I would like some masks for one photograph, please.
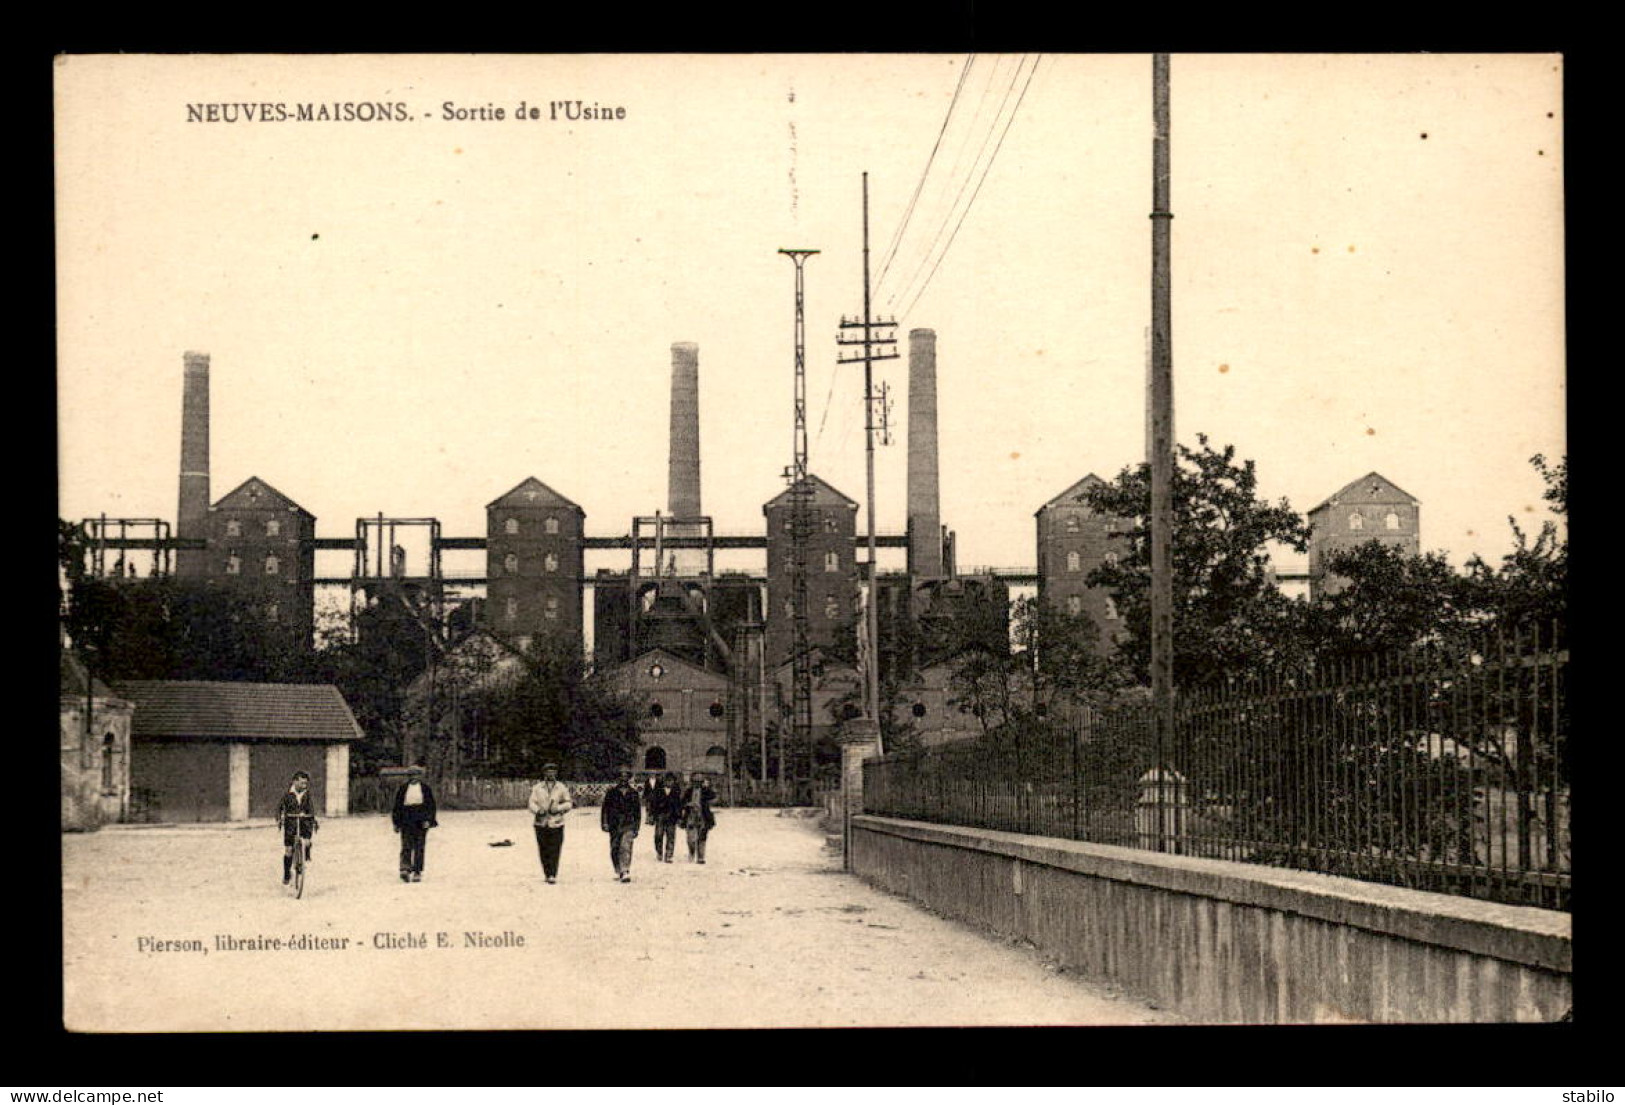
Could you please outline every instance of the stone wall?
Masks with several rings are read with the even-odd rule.
[[[1198,1021],[1236,1023],[1556,1021],[1571,1006],[1571,935],[1569,914],[1403,889],[1325,875],[1048,838],[859,815],[853,819],[849,869],[872,883],[999,934],[1029,939],[1048,957],[1086,977],[1113,983]]]

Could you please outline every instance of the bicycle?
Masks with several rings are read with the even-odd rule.
[[[301,899],[305,885],[309,854],[310,838],[299,833],[298,820],[315,820],[313,815],[301,813],[283,814],[283,821],[294,821],[294,834],[293,857],[290,886],[295,899]]]

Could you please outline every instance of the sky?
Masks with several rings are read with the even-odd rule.
[[[589,535],[627,534],[632,516],[665,508],[671,343],[699,344],[703,503],[719,533],[761,533],[761,504],[782,490],[792,448],[793,268],[779,248],[820,249],[806,264],[806,361],[811,469],[861,503],[865,485],[861,364],[838,366],[837,323],[863,313],[862,175],[868,173],[874,313],[897,318],[902,358],[875,366],[891,390],[894,443],[877,451],[879,532],[904,530],[908,329],[937,331],[942,518],[957,533],[959,566],[1032,567],[1035,509],[1089,472],[1109,477],[1144,458],[1152,135],[1149,55],[66,57],[57,66],[59,512],[64,516],[176,517],[183,352],[211,355],[212,498],[257,474],[317,516],[320,537],[352,537],[359,515],[438,517],[447,536],[484,536],[484,505],[533,475],[583,506]],[[1551,55],[1174,55],[1171,66],[1173,339],[1177,439],[1203,434],[1257,462],[1260,494],[1306,512],[1347,483],[1377,470],[1420,500],[1423,549],[1496,558],[1511,548],[1510,514],[1532,529],[1546,516],[1531,455],[1565,453],[1562,60]],[[189,121],[188,104],[389,104],[401,121]],[[624,109],[623,118],[551,119],[554,101]],[[505,118],[446,118],[451,110],[503,109]],[[515,119],[521,100],[543,117]]]

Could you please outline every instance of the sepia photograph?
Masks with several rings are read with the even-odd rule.
[[[54,76],[62,1025],[81,1034],[430,1030],[1138,1026],[1562,1022],[1572,1018],[1563,59],[1558,54],[59,54]]]

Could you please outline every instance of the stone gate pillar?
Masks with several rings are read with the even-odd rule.
[[[877,752],[879,733],[878,723],[871,719],[858,718],[848,721],[836,738],[842,753],[840,799],[840,818],[844,869],[851,870],[851,854],[852,818],[863,811],[863,762]]]

